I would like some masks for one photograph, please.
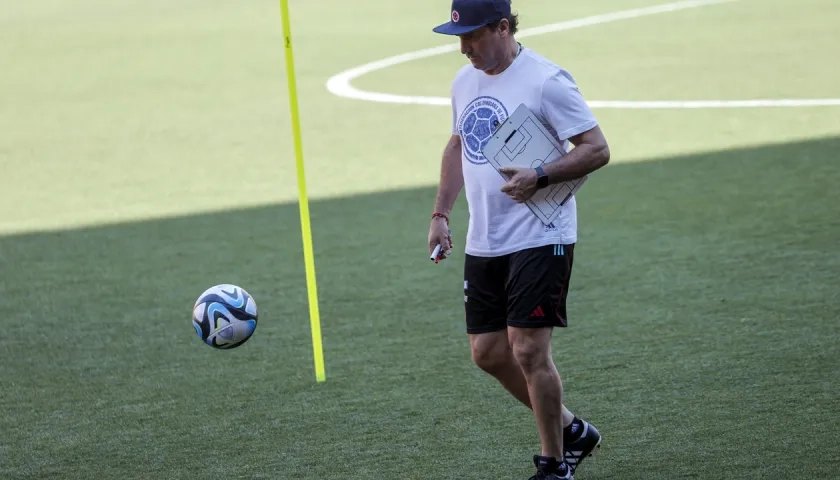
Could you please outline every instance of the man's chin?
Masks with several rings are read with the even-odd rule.
[[[479,70],[485,70],[483,62],[479,60],[470,58],[469,60],[474,68],[478,69]]]

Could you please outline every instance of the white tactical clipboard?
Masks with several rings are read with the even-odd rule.
[[[532,168],[556,161],[567,154],[554,137],[550,135],[540,121],[526,105],[521,104],[497,129],[482,149],[483,155],[497,171],[503,167],[513,167]],[[525,203],[544,225],[548,225],[557,219],[566,203],[586,180],[587,176],[578,179],[551,185],[539,190]]]

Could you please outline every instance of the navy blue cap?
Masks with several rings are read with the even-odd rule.
[[[462,35],[478,29],[486,25],[510,16],[511,12],[510,0],[453,0],[451,7],[451,21],[433,28],[433,32],[449,35]]]

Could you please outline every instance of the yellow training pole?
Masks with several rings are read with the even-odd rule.
[[[316,377],[317,382],[325,382],[325,374],[322,345],[317,292],[311,230],[303,160],[302,145],[296,87],[290,25],[288,10],[288,0],[280,0],[280,5],[282,20],[282,25],[285,41],[285,52],[294,145],[296,160],[299,196],[299,203],[303,243],[309,307]]]

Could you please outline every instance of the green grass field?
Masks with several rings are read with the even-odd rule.
[[[330,76],[367,62],[452,41],[430,32],[448,16],[449,1],[290,2],[328,382],[315,383],[279,6],[272,1],[43,0],[0,3],[0,294],[7,304],[0,326],[0,479],[127,479],[292,478],[526,479],[539,444],[532,415],[471,363],[463,325],[461,253],[438,265],[429,262],[425,243],[443,146],[449,133],[451,112],[444,106],[383,104],[336,97],[324,87]],[[580,231],[570,297],[571,328],[555,335],[554,349],[570,408],[599,427],[605,438],[601,453],[581,466],[576,479],[836,478],[840,469],[840,188],[840,106],[793,108],[594,110],[611,144],[612,163],[589,181],[578,196]],[[835,0],[740,0],[526,38],[523,42],[571,70],[589,100],[719,100],[840,98],[840,4]],[[202,344],[190,324],[191,305],[200,292],[216,283],[237,283],[254,294],[262,315],[255,336],[239,350],[217,352]],[[360,89],[406,95],[444,96],[463,57],[455,52],[376,71],[353,82]],[[600,0],[563,4],[546,0],[513,1],[524,28],[665,2],[661,0]],[[467,216],[463,195],[452,218],[456,247],[462,248]]]

